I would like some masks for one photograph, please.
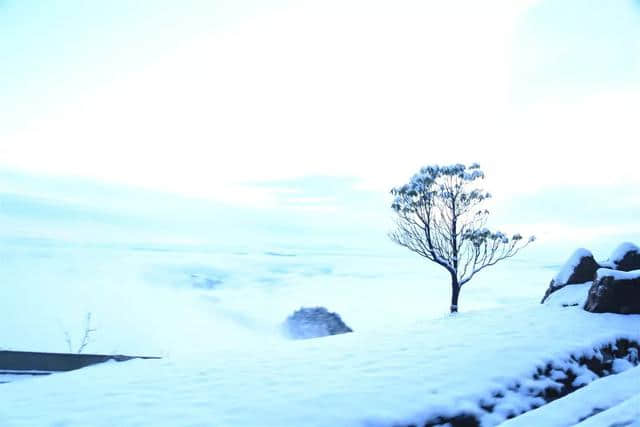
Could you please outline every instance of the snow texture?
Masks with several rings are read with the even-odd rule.
[[[580,427],[640,427],[640,393],[637,393],[635,396],[607,410],[595,415],[576,425]],[[635,385],[637,392],[638,381]]]
[[[619,375],[613,375],[595,380],[587,387],[582,388],[560,399],[503,423],[500,427],[527,427],[536,425],[548,427],[559,427],[572,426],[593,414],[594,410],[603,410],[614,406],[630,398],[640,394],[640,367],[635,367]]]
[[[569,279],[582,258],[587,257],[593,257],[593,254],[588,250],[583,248],[579,248],[574,252],[554,278],[554,282],[555,286],[563,285],[566,284]]]
[[[482,426],[494,426],[504,421],[510,415],[531,409],[544,403],[540,399],[511,390],[544,387],[550,379],[531,380],[539,369],[552,362],[557,366],[573,366],[571,357],[592,357],[598,353],[593,350],[618,338],[640,340],[640,316],[586,313],[580,309],[535,305],[461,314],[417,322],[408,327],[340,335],[314,340],[293,341],[265,339],[249,341],[226,351],[206,351],[186,357],[104,364],[72,372],[5,384],[0,387],[0,425],[9,427],[146,425],[169,426],[361,426],[416,425],[438,416],[452,416],[464,412],[482,416]],[[595,379],[586,369],[576,369],[576,382],[589,383]],[[491,399],[497,402],[494,412],[488,415],[481,408],[482,402]]]
[[[602,268],[597,270],[596,276],[596,280],[600,280],[605,277],[611,277],[617,280],[623,281],[634,280],[640,279],[640,270],[628,271],[630,272],[620,271],[606,268]]]
[[[13,371],[0,371],[0,384],[9,383],[7,382],[12,382],[29,379],[36,375],[46,375],[50,372],[42,372],[42,371],[32,374],[28,372],[22,371],[17,372]]]
[[[569,286],[565,286],[550,294],[544,304],[564,307],[571,306],[578,306],[582,307],[586,301],[590,287],[593,286],[591,282],[581,284],[577,284]]]

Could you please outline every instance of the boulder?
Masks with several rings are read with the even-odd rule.
[[[611,269],[623,271],[631,271],[640,269],[640,248],[632,243],[626,242],[617,247],[613,252],[607,261],[602,262],[602,266]]]
[[[640,314],[640,270],[626,272],[603,268],[597,271],[595,279],[588,293],[587,301],[584,306],[584,310],[595,313],[601,313],[606,312],[624,314]]]
[[[325,307],[303,307],[295,312],[287,318],[283,326],[286,335],[293,339],[306,339],[352,332],[352,329],[347,326],[342,320],[338,314],[330,312]]]
[[[572,255],[557,274],[551,281],[540,303],[544,303],[552,293],[568,285],[581,284],[588,282],[592,282],[597,271],[601,266],[596,262],[592,253],[585,249],[577,249]]]

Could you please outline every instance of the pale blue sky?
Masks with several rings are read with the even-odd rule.
[[[487,183],[497,198],[497,219],[521,230],[578,242],[588,227],[597,225],[585,240],[623,234],[630,229],[640,229],[634,213],[640,211],[640,200],[629,188],[640,184],[637,168],[637,113],[640,109],[640,3],[630,0],[566,0],[426,3],[421,1],[235,1],[47,2],[0,0],[0,169],[24,172],[0,175],[0,185],[13,211],[33,206],[32,194],[73,199],[70,183],[79,178],[213,200],[243,209],[272,210],[265,227],[275,230],[279,213],[306,210],[296,227],[311,221],[321,230],[346,226],[364,215],[362,230],[387,220],[387,212],[380,212],[389,188],[400,184],[422,164],[480,161],[490,179]],[[32,185],[22,200],[15,176],[70,176],[57,182],[60,192],[46,185]],[[81,206],[95,190],[79,191]]]
[[[236,2],[226,1],[187,0],[178,2],[166,0],[133,2],[124,0],[101,2],[80,0],[48,1],[43,2],[11,0],[2,0],[0,4],[0,47],[3,78],[0,82],[2,127],[21,125],[58,108],[59,104],[71,102],[97,86],[102,86],[163,57],[182,44],[195,38],[200,34],[231,27],[256,15],[287,4],[287,0],[271,0],[268,7],[258,0]]]
[[[519,26],[514,62],[515,96],[519,102],[528,102],[550,95],[568,97],[578,97],[602,90],[640,86],[640,2],[633,0],[561,0],[557,1],[543,1],[531,8]]]

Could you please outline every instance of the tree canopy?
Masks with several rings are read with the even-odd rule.
[[[520,250],[535,240],[533,236],[526,240],[519,234],[507,235],[499,231],[491,231],[486,227],[489,211],[481,208],[482,203],[492,195],[476,186],[478,180],[482,180],[485,176],[478,163],[467,166],[460,164],[441,166],[436,165],[423,167],[410,180],[407,184],[392,189],[391,194],[395,197],[391,206],[396,215],[396,229],[390,235],[392,240],[401,245],[446,269],[451,275],[453,292],[451,311],[457,311],[457,301],[460,289],[482,270],[516,254]]]

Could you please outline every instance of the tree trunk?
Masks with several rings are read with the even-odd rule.
[[[452,276],[451,282],[452,290],[451,300],[450,313],[454,313],[458,312],[458,300],[460,291],[460,287],[457,278]]]

